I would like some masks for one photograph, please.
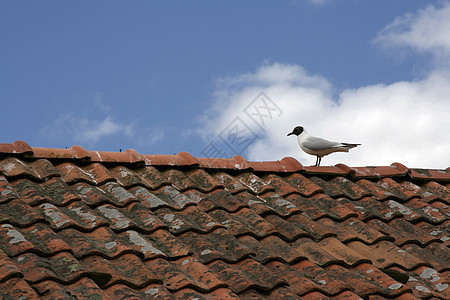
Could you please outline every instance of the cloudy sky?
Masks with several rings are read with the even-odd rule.
[[[450,162],[450,1],[392,0],[365,1],[360,0],[235,1],[133,1],[0,1],[0,97],[2,126],[0,144],[22,140],[35,147],[68,147],[79,145],[89,150],[117,151],[132,148],[143,154],[171,154],[186,150],[195,156],[230,157],[239,154],[250,160],[277,160],[290,155],[305,165],[314,164],[316,158],[301,152],[294,136],[286,136],[295,126],[302,125],[310,134],[333,140],[363,144],[349,153],[337,153],[323,158],[322,165],[346,164],[350,166],[388,165],[399,162],[409,167],[448,168]]]

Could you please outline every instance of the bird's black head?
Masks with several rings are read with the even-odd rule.
[[[287,136],[292,135],[292,134],[297,135],[297,136],[301,134],[304,130],[302,126],[299,126],[295,127],[291,133],[287,134]]]

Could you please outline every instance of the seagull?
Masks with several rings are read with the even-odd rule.
[[[354,144],[329,141],[325,139],[317,137],[311,136],[306,132],[302,126],[296,126],[291,133],[287,134],[287,136],[295,134],[301,149],[305,152],[311,155],[315,155],[317,157],[315,166],[319,166],[323,156],[330,154],[334,152],[349,152],[349,150],[362,144]]]

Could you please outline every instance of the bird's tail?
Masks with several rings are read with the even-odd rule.
[[[346,143],[342,143],[343,146],[349,149],[350,149],[354,148],[362,144],[356,144]]]

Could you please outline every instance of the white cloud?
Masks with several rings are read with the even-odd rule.
[[[424,9],[418,10],[416,14],[409,13],[403,16],[398,17],[391,23],[386,26],[377,36],[374,41],[379,44],[385,47],[409,47],[417,51],[433,53],[439,57],[448,57],[450,50],[450,2],[444,1],[441,7],[429,6]]]
[[[374,85],[343,91],[336,102],[330,95],[328,90],[319,88],[327,85],[313,86],[306,84],[301,75],[290,83],[280,83],[278,79],[259,85],[251,85],[230,93],[223,91],[217,94],[228,97],[217,97],[216,108],[222,107],[222,111],[211,115],[205,122],[202,133],[208,132],[207,138],[211,139],[221,133],[234,118],[239,117],[261,137],[248,148],[248,160],[278,160],[286,156],[293,156],[305,165],[314,164],[314,157],[301,152],[295,138],[286,136],[297,124],[307,128],[310,134],[344,142],[352,142],[364,144],[348,153],[336,153],[324,158],[321,164],[334,164],[342,162],[352,166],[389,165],[394,162],[400,162],[410,167],[445,168],[449,165],[450,141],[450,117],[450,75],[443,73],[433,73],[424,80],[412,82],[399,82],[388,85]],[[244,109],[260,92],[264,91],[283,112],[280,117],[272,116],[272,121],[267,117],[265,126],[263,130],[244,113]],[[254,78],[249,74],[245,75],[246,80],[260,78],[262,71],[272,75],[278,71],[288,71],[296,66],[275,64],[271,66],[265,66],[254,73]],[[320,77],[312,76],[308,79],[314,82]]]
[[[64,139],[68,138],[74,142],[83,144],[94,145],[103,138],[114,135],[121,135],[130,137],[134,135],[134,128],[133,124],[127,124],[114,121],[109,115],[102,120],[92,120],[85,116],[81,116],[71,112],[60,115],[52,124],[41,130],[40,134]]]
[[[335,153],[322,159],[322,165],[342,163],[353,166],[388,165],[394,162],[400,162],[409,167],[446,168],[450,165],[450,71],[449,65],[437,67],[420,80],[395,82],[391,84],[376,84],[345,90],[339,94],[337,98],[333,97],[333,87],[323,76],[310,74],[300,66],[291,64],[265,63],[257,71],[219,80],[219,85],[214,97],[215,101],[204,117],[201,132],[207,142],[218,136],[237,116],[260,137],[248,149],[248,160],[278,160],[286,156],[293,156],[305,165],[314,164],[315,158],[302,152],[293,136],[285,136],[297,125],[303,125],[310,134],[338,141],[363,144],[347,153]],[[443,26],[450,28],[449,6],[447,2],[441,9],[429,7],[415,14],[398,18],[378,35],[377,41],[386,45],[407,45],[422,51],[429,51],[441,56],[450,54],[450,36],[443,30]],[[265,92],[270,98],[283,112],[280,117],[272,116],[261,129],[244,111],[261,91]],[[429,36],[429,40],[423,38]]]

